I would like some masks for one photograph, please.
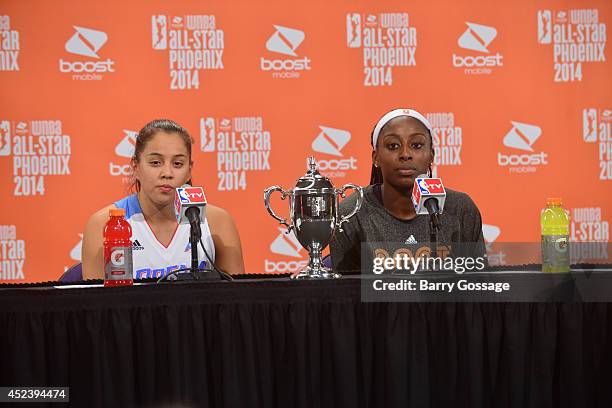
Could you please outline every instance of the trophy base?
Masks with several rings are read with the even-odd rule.
[[[296,280],[304,280],[327,279],[336,279],[341,278],[341,274],[334,272],[329,268],[324,267],[315,269],[307,266],[298,273],[291,276],[291,279]]]

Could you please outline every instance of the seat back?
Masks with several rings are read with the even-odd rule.
[[[60,282],[76,282],[81,281],[83,280],[82,269],[82,265],[83,264],[79,263],[74,265],[64,272],[60,278],[59,279]]]
[[[328,268],[333,268],[332,257],[331,259],[331,254],[327,254],[322,260],[324,266]]]

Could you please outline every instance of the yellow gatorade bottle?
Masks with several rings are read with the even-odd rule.
[[[541,229],[542,272],[569,272],[570,268],[569,235],[569,215],[562,207],[562,202],[560,198],[548,198],[546,201],[546,207],[542,210],[540,219]]]

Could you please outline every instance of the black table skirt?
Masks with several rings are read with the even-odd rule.
[[[177,401],[189,406],[244,407],[539,407],[612,407],[612,305],[607,303],[361,303],[359,279],[349,278],[336,281],[312,282],[265,281],[258,282],[202,283],[115,288],[59,289],[13,289],[0,292],[0,386],[69,386],[72,406],[156,406]]]

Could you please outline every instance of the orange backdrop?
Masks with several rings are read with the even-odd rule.
[[[608,1],[465,1],[309,2],[139,1],[3,1],[0,5],[0,201],[0,282],[51,281],[80,259],[81,232],[90,213],[126,195],[128,168],[135,133],[152,118],[169,117],[184,125],[194,137],[194,183],[205,187],[209,201],[232,212],[242,237],[247,272],[284,271],[306,261],[307,256],[292,237],[283,235],[263,207],[262,190],[274,183],[289,189],[304,172],[306,157],[313,154],[337,186],[350,182],[367,185],[371,162],[369,134],[380,115],[395,107],[412,107],[429,116],[436,129],[437,158],[435,171],[449,187],[469,193],[481,210],[487,241],[539,241],[539,212],[547,196],[561,196],[572,215],[572,239],[578,241],[609,240],[609,221],[612,216],[612,73],[607,42],[607,24],[612,21],[612,4]],[[277,212],[287,212],[287,202],[275,201]]]

